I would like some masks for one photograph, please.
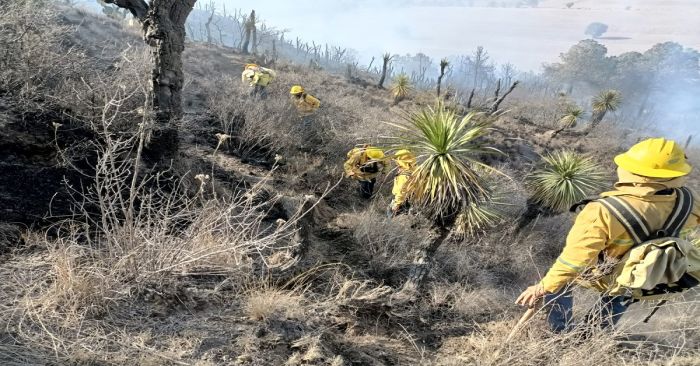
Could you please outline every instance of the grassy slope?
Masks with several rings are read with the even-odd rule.
[[[389,198],[390,180],[381,186],[379,195],[372,203],[356,199],[354,183],[343,180],[312,215],[319,224],[311,230],[305,259],[290,271],[260,273],[254,260],[222,275],[208,272],[173,273],[154,282],[123,286],[125,293],[108,304],[107,311],[95,314],[79,307],[74,309],[50,298],[52,281],[60,282],[65,256],[35,233],[27,234],[32,248],[3,258],[0,274],[5,280],[1,299],[8,326],[0,336],[0,359],[4,364],[43,363],[80,364],[148,364],[363,365],[435,363],[449,365],[474,364],[616,364],[621,358],[633,364],[657,357],[671,361],[675,351],[667,346],[687,342],[679,357],[693,363],[692,352],[700,338],[693,330],[665,333],[679,325],[688,330],[698,327],[695,304],[680,304],[660,313],[651,325],[631,327],[632,332],[663,346],[636,349],[638,343],[619,344],[606,337],[576,345],[572,340],[542,338],[536,331],[502,349],[503,340],[521,310],[510,304],[518,290],[535,279],[556,255],[571,218],[567,215],[541,219],[534,228],[515,238],[505,225],[474,241],[448,244],[438,252],[437,267],[428,282],[425,295],[413,308],[386,308],[387,287],[401,284],[423,225],[406,216],[389,222],[382,214]],[[182,153],[176,165],[196,173],[213,173],[222,194],[262,181],[267,191],[292,197],[307,194],[318,195],[339,179],[344,152],[358,142],[375,141],[390,130],[381,122],[398,120],[404,110],[431,99],[423,95],[392,108],[388,92],[347,83],[344,78],[291,65],[278,64],[279,77],[271,87],[269,101],[264,105],[248,101],[238,75],[246,57],[199,45],[189,45],[185,58],[189,82],[186,88],[187,115],[182,128]],[[546,149],[542,134],[548,129],[506,117],[498,121],[491,143],[508,154],[496,161],[513,179],[499,185],[513,192],[507,222],[513,222],[524,206],[525,196],[520,179],[529,167],[527,158]],[[215,110],[229,100],[234,111],[245,114],[248,140],[262,134],[274,143],[263,151],[245,154],[233,143],[225,144],[215,156],[216,133],[225,132]],[[314,121],[319,138],[303,148],[298,123],[286,100],[288,85],[302,83],[324,103]],[[613,133],[586,139],[564,135],[552,145],[596,153],[603,162],[621,148]],[[117,32],[94,33],[95,21],[112,26],[112,22],[72,14],[80,19],[79,38],[85,46],[107,44],[125,47]],[[284,153],[283,164],[270,173],[270,153]],[[286,253],[266,253],[269,264]]]

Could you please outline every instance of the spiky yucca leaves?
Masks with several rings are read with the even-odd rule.
[[[560,118],[559,122],[559,126],[561,130],[575,127],[579,120],[583,116],[584,112],[580,107],[573,105],[568,107],[565,115]]]
[[[607,112],[614,111],[618,109],[621,103],[622,99],[621,92],[614,90],[607,90],[602,92],[595,96],[592,103],[593,111],[597,113],[602,112]]]
[[[503,203],[498,200],[493,198],[489,198],[476,202],[471,202],[465,205],[457,216],[455,223],[455,233],[460,237],[468,237],[477,235],[485,232],[489,229],[494,227],[504,220],[504,216],[497,206]]]
[[[590,156],[577,153],[573,151],[565,150],[549,154],[543,158],[543,165],[532,173],[526,181],[533,193],[532,198],[537,204],[557,212],[563,212],[567,210],[574,204],[594,193],[604,186],[606,176],[604,171]]]
[[[402,130],[403,136],[399,137],[399,146],[414,152],[418,156],[419,162],[407,184],[408,199],[413,205],[439,222],[443,222],[446,218],[453,217],[469,204],[481,202],[491,196],[478,169],[483,168],[492,171],[496,170],[478,160],[481,154],[499,152],[495,149],[481,145],[480,138],[490,132],[490,122],[471,113],[461,118],[441,103],[434,108],[427,107],[411,114],[406,119],[406,123],[397,126]]]
[[[612,112],[618,109],[622,101],[622,96],[620,92],[616,90],[606,90],[601,92],[593,98],[592,104],[593,112],[590,125],[587,132],[589,132],[600,124],[607,113]]]
[[[391,91],[394,98],[394,102],[397,103],[406,98],[411,90],[412,90],[412,86],[409,77],[405,74],[401,74],[396,77],[391,88]]]
[[[553,138],[564,130],[575,127],[580,119],[584,113],[583,109],[575,105],[571,105],[567,107],[566,114],[559,119],[559,127],[552,131],[551,138]]]
[[[432,219],[433,225],[430,233],[421,241],[421,245],[409,271],[408,277],[401,290],[392,299],[392,304],[399,304],[415,299],[424,279],[431,269],[434,254],[447,237],[459,214],[463,213],[460,224],[465,228],[476,228],[485,226],[485,221],[492,220],[490,214],[474,209],[481,203],[489,200],[491,196],[483,177],[483,170],[496,171],[479,160],[481,154],[495,152],[499,150],[481,145],[480,139],[490,131],[490,122],[472,113],[459,118],[454,111],[446,109],[443,103],[439,103],[435,108],[426,107],[409,115],[404,124],[396,125],[402,133],[395,145],[400,148],[407,149],[417,154],[418,164],[405,186],[407,199],[418,211]],[[478,220],[464,223],[469,220]]]

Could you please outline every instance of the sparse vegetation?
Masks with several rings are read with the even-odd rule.
[[[636,303],[618,330],[584,339],[579,332],[556,336],[545,331],[537,318],[509,344],[503,342],[520,312],[512,303],[515,294],[554,261],[572,218],[562,213],[569,204],[611,182],[610,158],[637,136],[616,124],[598,123],[595,134],[562,133],[546,142],[542,133],[580,122],[584,101],[599,90],[618,89],[626,102],[601,97],[596,118],[618,108],[617,120],[638,109],[674,110],[679,106],[658,104],[658,78],[673,80],[673,87],[694,90],[693,51],[672,43],[659,45],[644,53],[609,56],[591,40],[570,52],[544,77],[493,63],[483,47],[471,55],[441,61],[440,70],[426,54],[395,56],[384,67],[386,82],[403,73],[408,98],[392,107],[394,93],[374,87],[383,67],[359,65],[352,50],[287,39],[256,15],[256,37],[251,30],[246,56],[242,51],[249,8],[225,15],[209,6],[195,17],[219,29],[219,40],[205,28],[188,29],[188,44],[182,55],[183,114],[177,125],[179,151],[166,163],[159,161],[158,118],[151,93],[154,49],[120,20],[44,1],[6,0],[0,15],[0,277],[0,365],[350,365],[476,364],[531,365],[696,364],[698,359],[698,301],[695,293],[662,307],[650,324],[639,324],[636,315],[647,312],[648,305]],[[379,179],[373,201],[358,201],[351,183],[338,177],[345,151],[365,141],[386,148],[409,148],[418,155],[419,165],[410,183],[411,213],[387,219],[391,174]],[[278,72],[265,101],[251,98],[239,76],[244,63],[274,64]],[[324,102],[312,119],[313,139],[308,136],[288,99],[289,86],[301,82]],[[525,206],[540,217],[529,231],[513,234]],[[449,107],[433,104],[437,85],[450,89]],[[584,296],[574,311],[585,313],[592,301]],[[495,5],[516,7],[521,0],[509,0]],[[691,146],[687,154],[697,161],[697,150]],[[687,181],[697,190],[697,174]],[[571,84],[575,91],[556,96]],[[351,79],[337,75],[351,69]],[[498,106],[508,94],[508,107]]]

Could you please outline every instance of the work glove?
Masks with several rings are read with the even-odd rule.
[[[541,283],[537,284],[529,287],[524,291],[520,294],[515,303],[522,306],[533,307],[537,302],[537,301],[544,297],[546,293]]]

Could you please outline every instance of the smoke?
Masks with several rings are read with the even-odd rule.
[[[360,64],[368,64],[373,57],[379,59],[384,52],[406,56],[404,65],[413,64],[409,59],[422,52],[433,59],[432,67],[425,75],[426,80],[436,78],[439,59],[448,56],[456,65],[459,55],[471,55],[478,46],[484,46],[491,58],[490,62],[498,64],[511,63],[521,71],[541,73],[543,64],[557,61],[559,55],[585,37],[584,30],[591,22],[603,22],[610,28],[599,41],[607,47],[611,56],[631,51],[643,52],[655,44],[667,41],[673,41],[700,49],[700,11],[695,0],[677,0],[672,2],[661,0],[614,0],[608,1],[578,0],[570,10],[565,7],[566,0],[540,1],[538,7],[516,6],[526,2],[521,0],[308,0],[304,1],[262,0],[247,3],[229,0],[213,0],[220,13],[225,6],[229,15],[238,8],[248,14],[253,7],[259,17],[275,28],[288,30],[287,39],[299,37],[304,41],[341,46],[357,50]],[[696,117],[700,112],[697,83],[682,82],[660,76],[648,92],[649,106],[639,118],[653,121],[656,128],[674,138],[684,138],[689,134],[700,134]],[[625,103],[640,105],[639,96],[629,96]],[[199,0],[196,5],[203,8],[209,1]],[[420,72],[420,65],[408,72]],[[637,115],[636,105],[629,114]]]

